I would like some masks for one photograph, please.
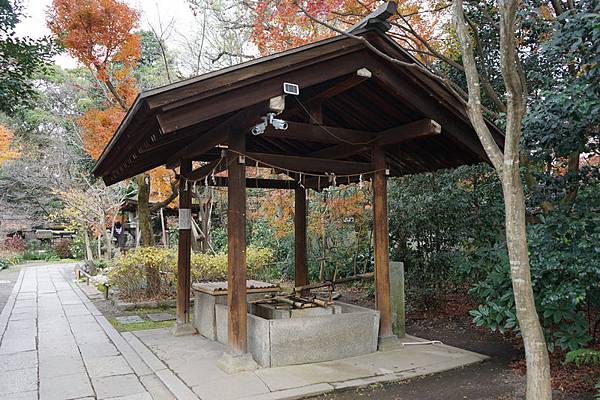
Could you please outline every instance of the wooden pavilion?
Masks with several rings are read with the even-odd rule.
[[[396,63],[369,48],[363,41],[346,35],[341,35],[141,93],[132,106],[94,168],[93,173],[110,185],[162,165],[180,170],[179,244],[177,300],[177,324],[182,327],[190,326],[190,209],[191,205],[190,182],[199,181],[228,187],[228,355],[235,357],[247,355],[246,312],[246,187],[294,189],[295,193],[295,286],[308,285],[306,241],[307,189],[319,190],[330,185],[371,179],[373,188],[375,273],[377,308],[380,313],[379,338],[393,337],[390,298],[386,179],[390,177],[488,161],[467,116],[464,100],[438,79],[427,73],[417,60],[386,35],[389,25],[387,18],[395,12],[396,3],[390,2],[352,28],[351,34],[364,38],[379,51],[403,63]],[[273,180],[247,176],[245,165],[273,168],[290,176],[290,180]],[[286,82],[298,85],[300,93],[284,95],[283,86]],[[286,123],[287,129],[277,129],[269,120],[273,117]],[[227,168],[227,178],[204,178]],[[498,143],[503,143],[502,135],[490,124]],[[261,123],[267,126],[263,133],[252,128]],[[194,161],[205,163],[196,169],[192,167]]]

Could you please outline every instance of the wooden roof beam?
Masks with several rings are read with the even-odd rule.
[[[266,189],[295,189],[297,185],[297,182],[292,180],[272,179],[255,178],[246,178],[246,188],[249,189],[257,188]],[[208,182],[209,186],[222,187],[228,186],[228,177],[215,177],[215,180],[209,179]]]
[[[423,119],[385,130],[379,133],[373,144],[385,146],[385,145],[398,144],[409,140],[424,137],[441,134],[441,125],[430,119]],[[368,150],[370,145],[352,145],[345,143],[333,146],[311,153],[310,157],[325,158],[343,159]]]
[[[354,53],[341,56],[323,61],[316,67],[309,66],[288,72],[280,72],[280,76],[265,80],[259,84],[239,87],[229,90],[194,103],[186,104],[176,108],[163,110],[157,116],[162,132],[169,133],[191,126],[221,115],[241,109],[260,100],[267,101],[271,98],[282,95],[282,82],[297,82],[302,89],[343,76],[355,71],[359,68],[363,67],[362,62],[363,58]],[[200,114],[197,109],[203,109]]]
[[[316,125],[301,122],[287,121],[288,125],[288,130],[276,130],[270,125],[262,136],[283,139],[288,139],[313,142],[322,143],[328,143],[337,144],[345,142],[351,142],[357,144],[363,144],[368,142],[374,138],[377,133],[373,132],[345,128],[328,126]]]
[[[277,167],[285,170],[323,173],[348,174],[360,174],[368,172],[373,169],[371,163],[364,163],[348,161],[341,161],[308,157],[294,156],[282,154],[256,153],[251,152],[246,155],[253,160],[258,160],[259,166],[268,167]]]
[[[371,72],[366,68],[361,68],[353,74],[340,82],[328,88],[317,94],[310,99],[311,102],[316,101],[323,101],[330,98],[334,97],[360,84],[372,76]]]
[[[221,158],[212,161],[184,175],[184,178],[187,178],[189,180],[199,180],[207,176],[212,173],[217,173],[223,171],[226,167],[226,161]]]
[[[268,111],[268,103],[265,102],[239,111],[213,128],[193,140],[167,159],[165,164],[167,168],[173,168],[177,166],[182,159],[191,159],[208,151],[214,147],[226,141],[229,130],[242,126],[244,130],[248,124],[253,124],[262,115]]]

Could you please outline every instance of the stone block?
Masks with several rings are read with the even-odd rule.
[[[216,340],[215,313],[216,296],[212,296],[208,294],[196,291],[195,293],[194,312],[193,324],[200,334],[209,339]]]
[[[364,311],[321,316],[276,320],[272,321],[270,333],[271,365],[273,367],[333,360],[367,354],[376,351],[379,314],[373,310],[361,309]]]
[[[136,395],[146,393],[146,391],[135,374],[128,374],[126,375],[111,376],[98,378],[92,378],[92,383],[95,390],[98,400],[111,398],[115,397]]]
[[[247,316],[247,336],[248,350],[252,355],[255,361],[262,367],[271,367],[270,334],[270,329],[272,321],[249,314]]]
[[[109,376],[131,374],[133,371],[122,356],[109,356],[107,357],[100,357],[86,360],[85,364],[90,377],[95,378],[105,377]]]
[[[128,316],[122,316],[114,318],[120,323],[123,324],[129,324],[140,323],[145,322],[144,319],[137,315],[130,315]]]
[[[251,353],[246,353],[242,355],[232,355],[226,351],[222,356],[217,362],[217,367],[225,372],[230,375],[237,374],[244,372],[250,372],[255,370],[258,368],[258,364],[256,362],[253,358]]]
[[[405,321],[405,287],[404,266],[403,262],[390,262],[390,299],[392,307],[392,329],[394,334],[398,337],[402,337],[406,336]]]
[[[93,397],[94,393],[88,377],[85,372],[79,372],[81,373],[50,378],[41,378],[39,388],[40,400],[72,399],[89,397]]]
[[[37,359],[37,355],[35,351],[28,351],[24,352],[2,355],[0,355],[0,371],[5,374],[11,371],[29,368],[33,367],[37,367],[38,362]]]
[[[18,393],[31,391],[37,389],[37,368],[29,368],[25,369],[22,369],[9,372],[4,372],[0,373],[0,393],[6,395],[13,393]]]
[[[147,314],[147,317],[152,321],[157,322],[170,321],[175,320],[175,316],[172,314],[164,312],[160,312],[162,313],[151,313]]]

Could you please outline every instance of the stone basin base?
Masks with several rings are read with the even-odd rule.
[[[263,304],[257,305],[249,304],[247,318],[248,349],[257,363],[263,367],[275,367],[333,360],[377,352],[379,317],[378,311],[340,302],[336,302],[328,308],[290,309],[279,309]],[[197,291],[194,306],[194,325],[198,332],[209,339],[227,344],[227,313],[226,296],[215,296]],[[248,295],[249,301],[258,296]]]

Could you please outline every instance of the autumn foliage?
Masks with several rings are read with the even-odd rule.
[[[262,55],[265,55],[285,50],[332,36],[336,34],[328,28],[311,20],[297,6],[293,0],[274,1],[270,0],[259,0],[255,8],[256,18],[252,34],[252,39],[259,49]],[[345,29],[369,12],[366,8],[378,2],[370,0],[362,2],[365,6],[354,0],[310,0],[302,2],[303,6],[310,15],[327,22],[341,29]]]
[[[295,0],[259,0],[255,8],[256,14],[251,39],[264,56],[337,35],[338,33],[308,17],[298,6]],[[447,8],[442,2],[432,1],[398,0],[398,15],[390,19],[393,25],[390,36],[424,62],[431,61],[425,56],[433,50],[443,52],[441,39],[436,35],[444,35],[446,31],[443,26],[449,20],[443,11]],[[338,29],[345,30],[376,9],[382,2],[374,0],[306,0],[299,2],[309,15]],[[431,49],[425,48],[425,41]]]
[[[119,82],[128,79],[126,72],[135,66],[140,56],[140,43],[138,35],[131,33],[138,25],[139,13],[124,2],[117,0],[89,0],[85,1],[69,0],[53,0],[52,6],[48,11],[48,25],[52,32],[60,38],[69,54],[83,64],[95,70],[100,80],[104,82],[112,78]],[[110,67],[119,64],[113,71]]]
[[[0,124],[0,166],[3,162],[14,159],[19,157],[19,151],[15,147],[13,140],[14,140],[14,135],[12,131],[6,127]]]
[[[133,31],[139,26],[140,13],[121,0],[53,0],[52,6],[48,9],[47,22],[50,29],[62,42],[69,54],[88,68],[97,80],[106,97],[100,107],[89,108],[76,122],[81,129],[85,149],[94,159],[98,159],[138,94],[137,82],[132,74],[138,63],[141,53],[140,36]],[[151,174],[152,200],[162,200],[171,193],[171,181],[174,173],[161,167]]]
[[[84,145],[87,151],[93,158],[97,159],[117,128],[127,109],[133,102],[138,92],[132,72],[140,58],[140,45],[139,36],[132,31],[138,26],[139,13],[120,0],[92,0],[88,1],[64,0],[54,0],[48,11],[48,26],[61,41],[70,55],[86,66],[97,79],[106,95],[102,107],[90,109],[77,121],[83,132]]]

